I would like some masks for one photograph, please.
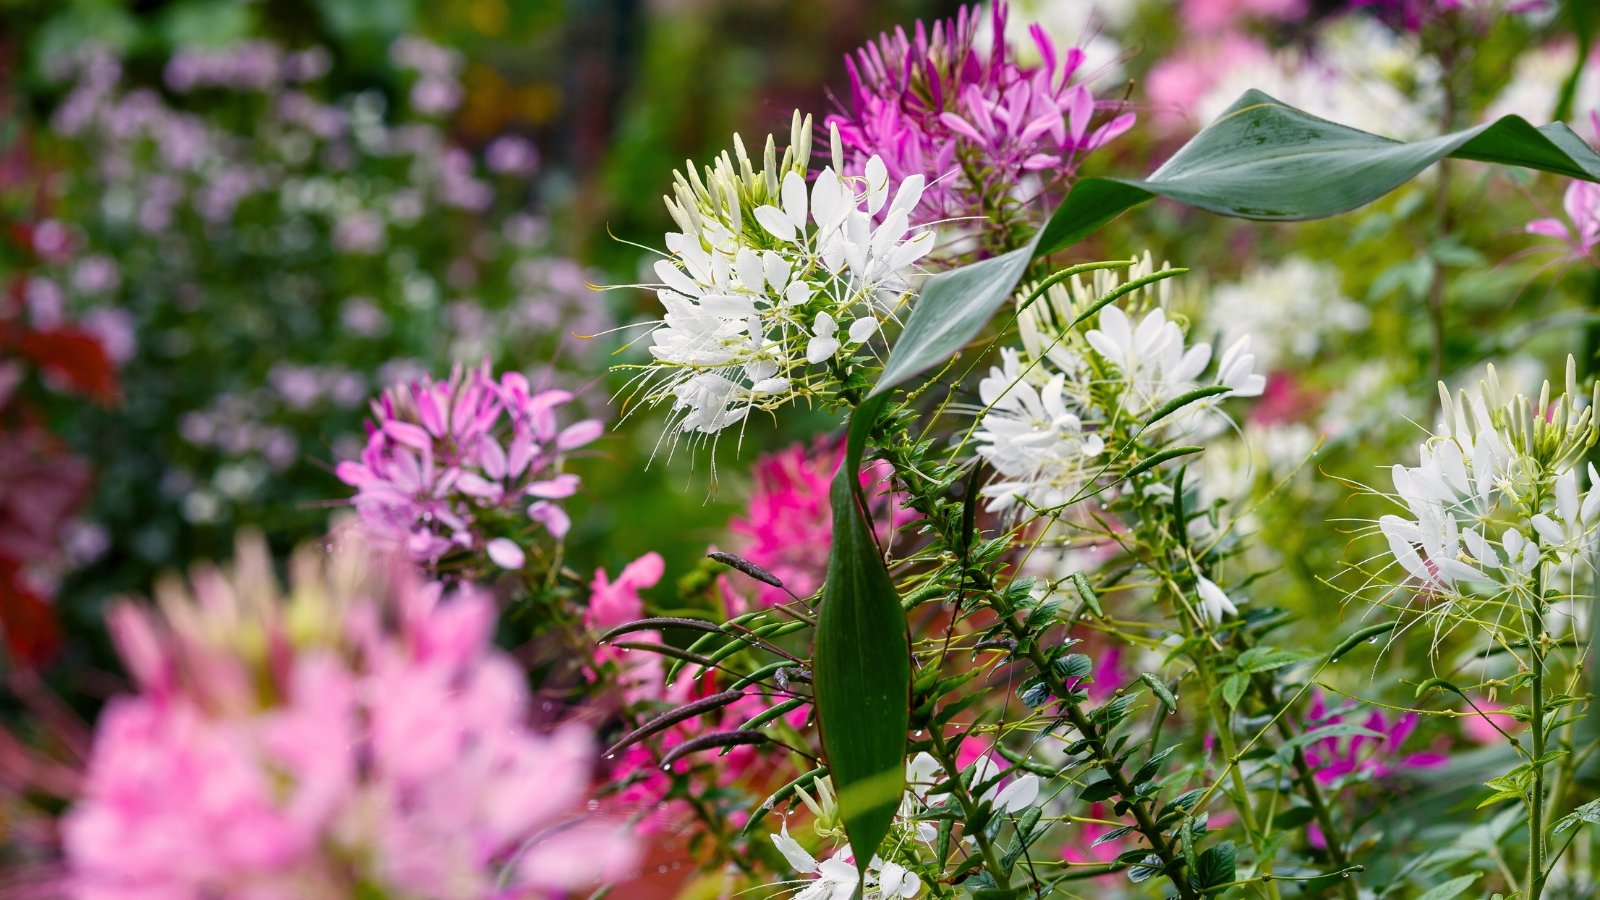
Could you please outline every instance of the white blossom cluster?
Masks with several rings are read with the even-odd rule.
[[[712,434],[744,420],[752,409],[772,410],[798,397],[827,397],[837,388],[840,366],[867,344],[910,297],[912,268],[933,247],[934,233],[912,226],[909,216],[920,200],[925,181],[920,175],[906,178],[891,197],[885,165],[874,157],[862,178],[840,177],[836,166],[825,167],[807,184],[811,122],[795,113],[790,146],[779,161],[770,136],[759,171],[736,136],[734,154],[723,153],[703,174],[679,173],[668,208],[681,230],[666,234],[667,257],[654,264],[664,315],[651,331],[651,363],[641,376],[647,405],[671,402],[674,432]]]
[[[1020,503],[1038,514],[1072,503],[1107,465],[1104,432],[1111,423],[1143,423],[1169,403],[1201,387],[1220,386],[1228,390],[1183,406],[1145,428],[1144,437],[1188,435],[1220,419],[1215,405],[1224,396],[1258,397],[1266,386],[1246,335],[1227,347],[1213,365],[1214,346],[1207,342],[1189,343],[1184,327],[1165,312],[1169,281],[1159,281],[1122,298],[1131,309],[1145,308],[1133,318],[1118,304],[1102,307],[1088,331],[1070,326],[1081,313],[1124,281],[1103,269],[1093,278],[1052,286],[1022,311],[1019,322],[1023,348],[1002,350],[1001,363],[978,383],[982,410],[974,436],[978,455],[993,467],[998,477],[982,490],[990,511],[1006,511]],[[1147,255],[1124,275],[1130,281],[1149,275],[1154,270]]]
[[[1537,401],[1521,395],[1504,399],[1493,366],[1475,392],[1460,391],[1453,400],[1441,384],[1444,410],[1442,427],[1419,448],[1419,466],[1393,466],[1394,493],[1408,515],[1384,515],[1378,523],[1392,556],[1408,580],[1435,596],[1458,599],[1475,592],[1521,596],[1544,564],[1569,570],[1595,549],[1600,523],[1600,475],[1591,464],[1580,476],[1581,456],[1595,444],[1594,399],[1577,394],[1574,363],[1569,357],[1567,394],[1552,402],[1548,381]]]

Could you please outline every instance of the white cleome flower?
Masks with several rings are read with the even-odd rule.
[[[1066,505],[1093,475],[1097,458],[1105,448],[1102,437],[1085,428],[1081,415],[1070,405],[1065,389],[1066,377],[1058,372],[1039,386],[1030,382],[1018,351],[1008,348],[1002,351],[1002,364],[979,382],[979,395],[986,408],[974,437],[978,443],[977,453],[993,467],[1000,478],[982,489],[990,511],[1004,511],[1021,499],[1037,510]]]
[[[1321,350],[1332,335],[1363,330],[1371,319],[1367,308],[1345,296],[1339,268],[1300,257],[1292,257],[1274,266],[1249,269],[1239,282],[1215,288],[1206,307],[1206,324],[1220,335],[1219,343],[1230,344],[1246,334],[1256,339],[1253,348],[1262,367],[1269,370],[1302,364]]]
[[[1163,304],[1170,299],[1169,279],[1153,281],[1121,297],[1124,302],[1149,307],[1136,324],[1116,305],[1099,309],[1095,327],[1085,333],[1073,324],[1090,316],[1106,295],[1154,272],[1148,254],[1121,273],[1101,269],[1089,279],[1076,276],[1041,290],[1024,286],[1018,297],[1034,297],[1018,315],[1022,349],[1002,349],[1001,364],[978,383],[982,409],[974,436],[977,454],[993,467],[998,477],[981,491],[991,512],[1026,506],[1036,515],[1054,514],[1078,499],[1105,468],[1106,436],[1110,429],[1143,422],[1170,401],[1206,386],[1227,389],[1190,402],[1154,421],[1142,434],[1172,436],[1225,422],[1216,407],[1224,396],[1257,397],[1265,390],[1265,378],[1257,372],[1248,336],[1235,340],[1213,365],[1213,346],[1205,342],[1189,348],[1183,328],[1167,316]]]
[[[1098,314],[1098,327],[1087,332],[1084,338],[1102,360],[1114,366],[1118,375],[1121,407],[1138,418],[1154,411],[1166,403],[1201,386],[1200,377],[1211,361],[1213,347],[1206,342],[1187,347],[1183,329],[1158,307],[1145,314],[1136,326],[1120,308],[1109,305]],[[1265,377],[1254,372],[1255,356],[1249,352],[1249,336],[1239,338],[1224,352],[1214,383],[1231,388],[1233,395],[1244,397],[1259,396],[1265,389]],[[1203,401],[1191,404],[1163,421],[1163,425],[1191,418],[1210,406]]]
[[[756,170],[736,138],[735,156],[724,154],[703,174],[680,175],[668,207],[682,231],[666,235],[667,258],[654,264],[664,316],[651,332],[651,363],[639,378],[647,405],[671,402],[676,432],[714,433],[745,419],[751,409],[772,410],[798,396],[829,396],[836,385],[833,364],[873,338],[882,319],[893,317],[910,296],[913,267],[933,246],[934,234],[912,226],[908,218],[922,196],[923,178],[912,175],[889,197],[887,172],[881,160],[870,160],[863,178],[841,178],[831,166],[806,185],[811,122],[796,115],[789,149],[779,164],[770,137],[761,170]]]
[[[1218,624],[1227,616],[1237,615],[1238,610],[1235,604],[1221,588],[1208,578],[1202,575],[1197,575],[1197,591],[1200,599],[1199,614],[1208,624]]]
[[[1600,473],[1588,466],[1589,491],[1581,496],[1577,463],[1598,438],[1592,417],[1593,402],[1580,406],[1570,359],[1567,395],[1551,403],[1548,382],[1537,403],[1522,396],[1502,399],[1493,366],[1477,391],[1451,397],[1442,387],[1444,410],[1440,433],[1420,446],[1418,467],[1393,466],[1392,476],[1396,497],[1410,516],[1385,515],[1377,522],[1392,557],[1407,576],[1426,590],[1458,595],[1473,585],[1513,589],[1526,584],[1542,560],[1566,567],[1595,549],[1600,514]]]
[[[814,880],[794,896],[794,900],[852,900],[858,881],[857,870],[842,851],[819,863],[816,859],[788,834],[786,821],[780,833],[769,836],[784,859],[800,874],[814,876]],[[922,885],[921,878],[898,863],[887,862],[874,855],[867,871],[867,900],[909,900],[920,893]]]

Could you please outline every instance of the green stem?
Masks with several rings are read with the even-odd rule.
[[[957,761],[940,731],[932,727],[929,732],[934,755],[946,772],[952,792],[961,806],[967,823],[978,821],[979,804],[972,796],[968,787],[961,782]],[[996,854],[985,828],[979,827],[969,832],[977,844],[986,866],[999,889],[1007,891],[1010,887],[1009,874]]]
[[[1530,713],[1532,768],[1532,782],[1528,803],[1529,853],[1527,875],[1527,900],[1539,900],[1545,883],[1545,844],[1544,839],[1545,787],[1543,757],[1545,753],[1544,652],[1543,642],[1544,620],[1543,611],[1544,597],[1542,571],[1536,574],[1533,604],[1528,616],[1528,640],[1532,673]]]
[[[1147,841],[1181,900],[1198,900],[1200,895],[1190,886],[1181,859],[1156,822],[1151,798],[1140,798],[1097,727],[1070,698],[1072,693],[1016,618],[999,610],[1003,623],[1054,696],[1058,699],[1066,719],[1077,729],[1094,755],[1095,764],[1109,778],[1134,820],[1136,829]],[[940,540],[946,548],[963,546],[968,536],[961,533],[961,515],[949,515],[941,506],[955,504],[940,497],[932,484],[918,469],[908,452],[915,440],[902,429],[887,430],[875,423],[871,440],[880,457],[892,465],[895,479],[910,497],[910,505],[938,530]],[[964,582],[986,596],[993,592],[993,583],[986,572],[970,568],[963,576]]]

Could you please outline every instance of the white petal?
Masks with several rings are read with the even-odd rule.
[[[840,348],[840,342],[835,338],[817,336],[808,341],[806,358],[809,364],[818,364],[832,358]]]
[[[802,874],[810,874],[817,871],[819,867],[815,859],[796,841],[790,837],[787,831],[787,823],[785,820],[780,834],[771,835],[771,839],[779,851],[794,869]]]
[[[771,206],[761,206],[754,211],[757,221],[771,234],[781,240],[792,241],[795,236],[795,227],[779,208]]]
[[[486,546],[487,555],[497,565],[504,569],[514,571],[522,569],[526,560],[523,550],[514,542],[507,538],[502,537],[489,541]]]
[[[872,337],[878,329],[879,322],[874,317],[863,317],[852,323],[848,330],[849,339],[851,343],[863,343]]]
[[[781,189],[784,216],[798,229],[804,230],[807,219],[807,192],[804,179],[798,173],[791,171],[785,175]]]
[[[1029,807],[1038,799],[1040,784],[1038,777],[1030,773],[1017,777],[1004,787],[996,797],[994,803],[997,809],[1013,814]]]

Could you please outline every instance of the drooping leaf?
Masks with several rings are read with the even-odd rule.
[[[904,788],[903,762],[909,725],[910,655],[908,626],[891,580],[859,504],[858,462],[847,461],[834,480],[831,488],[834,524],[833,543],[815,637],[813,687],[824,751],[836,791],[847,838],[863,873],[890,827]]]
[[[1146,179],[1088,178],[1077,183],[1039,235],[1036,251],[1048,255],[1076,243],[1130,208],[1158,195],[1222,215],[1264,220],[1302,220],[1323,218],[1354,210],[1385,195],[1445,157],[1527,167],[1592,181],[1600,181],[1600,156],[1561,122],[1537,128],[1515,115],[1446,135],[1405,143],[1333,123],[1287,105],[1259,91],[1250,90]]]

